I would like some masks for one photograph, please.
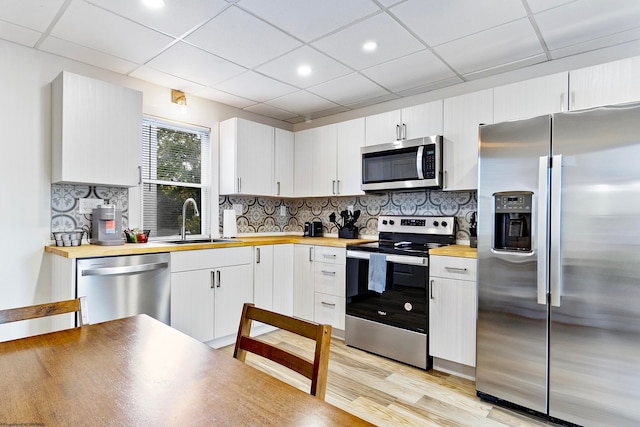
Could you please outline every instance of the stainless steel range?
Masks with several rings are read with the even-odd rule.
[[[425,369],[431,368],[431,359],[428,355],[428,324],[429,248],[455,243],[456,222],[454,217],[416,216],[380,216],[378,220],[379,242],[347,245],[346,283],[346,309],[345,344]]]

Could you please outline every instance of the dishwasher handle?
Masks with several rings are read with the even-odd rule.
[[[128,266],[110,267],[105,267],[81,270],[81,276],[108,276],[113,275],[136,274],[152,271],[160,270],[169,268],[169,262],[159,262],[157,263],[152,263]]]

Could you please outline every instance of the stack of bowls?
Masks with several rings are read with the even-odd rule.
[[[73,231],[69,232],[55,232],[53,233],[55,240],[57,246],[80,246],[82,238],[84,231]]]

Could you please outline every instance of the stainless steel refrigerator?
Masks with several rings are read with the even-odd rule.
[[[628,104],[552,115],[480,127],[480,144],[478,210],[478,299],[476,388],[479,396],[511,403],[557,419],[588,426],[640,426],[640,104]]]

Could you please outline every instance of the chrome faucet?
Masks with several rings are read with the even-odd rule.
[[[196,202],[193,198],[190,198],[186,199],[183,205],[182,212],[182,219],[181,238],[182,240],[186,240],[186,227],[185,223],[186,219],[186,210],[187,206],[190,202],[193,204],[194,210],[194,214],[195,216],[199,216],[199,211]]]

